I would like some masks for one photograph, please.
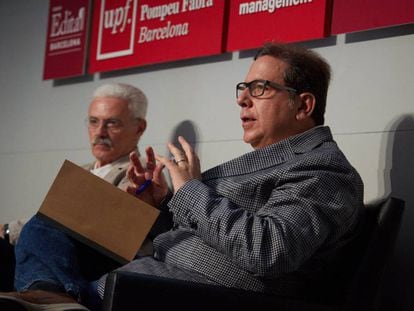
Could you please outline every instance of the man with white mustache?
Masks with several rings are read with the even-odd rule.
[[[95,91],[88,110],[88,116],[86,120],[89,136],[91,151],[96,160],[82,167],[119,188],[124,188],[128,180],[125,176],[129,161],[128,154],[133,151],[138,152],[137,145],[146,128],[146,115],[148,102],[144,93],[139,89],[128,84],[113,83],[100,86]],[[0,241],[2,245],[2,249],[0,260],[1,269],[9,270],[13,270],[14,267],[4,267],[9,264],[13,265],[14,258],[12,258],[7,264],[3,262],[5,255],[3,248],[7,248],[11,258],[15,256],[12,253],[13,247],[17,242],[23,226],[29,219],[16,220],[4,225],[0,225]],[[150,245],[146,244],[142,250],[150,251]]]

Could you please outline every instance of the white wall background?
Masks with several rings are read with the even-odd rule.
[[[232,53],[205,58],[151,66],[58,81],[42,81],[44,51],[47,25],[48,0],[32,0],[18,1],[0,0],[0,219],[0,223],[35,214],[64,159],[80,164],[91,161],[84,119],[92,91],[102,83],[117,81],[138,85],[147,95],[150,102],[147,131],[142,139],[141,148],[151,144],[160,154],[165,152],[164,144],[179,131],[194,139],[204,170],[250,150],[241,139],[242,132],[234,92],[235,84],[243,79],[252,60],[252,51]],[[392,305],[391,310],[412,310],[414,306],[412,293],[414,289],[414,245],[413,241],[414,207],[414,106],[412,92],[414,88],[414,24],[398,27],[334,37],[306,44],[322,54],[333,66],[333,79],[328,100],[326,123],[330,125],[337,141],[353,164],[360,172],[365,183],[365,202],[391,194],[406,200],[406,210],[392,266],[386,280],[384,307]]]

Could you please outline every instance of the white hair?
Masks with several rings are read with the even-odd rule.
[[[146,116],[148,103],[147,98],[143,92],[139,89],[133,86],[127,84],[119,83],[112,83],[110,84],[106,84],[99,87],[94,91],[93,97],[112,97],[122,99],[127,101],[129,109],[136,118],[145,119]]]

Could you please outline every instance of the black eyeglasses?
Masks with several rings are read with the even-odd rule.
[[[239,98],[242,92],[247,89],[249,90],[249,94],[253,97],[261,97],[264,95],[271,96],[270,91],[274,90],[282,90],[294,93],[297,93],[297,90],[268,80],[254,80],[250,82],[241,82],[236,85],[236,98]]]

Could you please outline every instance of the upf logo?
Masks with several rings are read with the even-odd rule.
[[[97,52],[97,60],[101,60],[133,54],[133,47],[135,31],[136,14],[137,8],[137,0],[102,0],[100,8],[98,41]]]

